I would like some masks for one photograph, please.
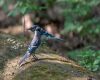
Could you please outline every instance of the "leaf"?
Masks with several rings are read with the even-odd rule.
[[[94,65],[92,71],[97,71],[99,69],[99,65]]]
[[[100,59],[96,59],[93,63],[93,65],[96,65],[100,63]]]
[[[0,6],[3,6],[5,1],[4,0],[0,0]]]

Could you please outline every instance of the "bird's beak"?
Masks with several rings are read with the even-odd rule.
[[[35,27],[31,27],[26,30],[28,30],[35,31]]]
[[[26,30],[32,30],[30,28]]]
[[[31,30],[33,28],[29,28],[26,30]]]

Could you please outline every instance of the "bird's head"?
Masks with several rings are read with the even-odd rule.
[[[35,31],[38,26],[39,25],[34,25],[31,27],[27,29],[29,30],[33,31],[31,32]]]

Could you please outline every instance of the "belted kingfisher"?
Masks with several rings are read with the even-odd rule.
[[[33,39],[30,44],[27,50],[27,51],[21,60],[20,59],[19,65],[21,66],[25,60],[29,57],[30,57],[30,54],[31,56],[34,51],[33,57],[35,60],[38,59],[35,55],[35,53],[36,49],[40,46],[41,42],[41,38],[43,34],[44,35],[48,38],[52,38],[57,40],[61,40],[62,42],[63,39],[58,38],[51,34],[46,31],[39,26],[37,25],[33,25],[32,27],[27,30],[32,30],[30,31],[35,32],[34,35]]]

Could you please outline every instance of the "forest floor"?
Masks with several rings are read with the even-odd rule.
[[[73,61],[60,55],[60,54],[52,50],[48,47],[45,45],[41,45],[39,49],[37,50],[36,55],[39,59],[40,60],[34,61],[30,58],[23,66],[19,67],[18,63],[24,54],[27,48],[27,43],[26,45],[24,41],[21,37],[20,39],[10,35],[0,33],[0,80],[88,80],[89,77],[92,77],[93,79],[94,80],[98,80],[95,74],[91,72],[80,66]]]

